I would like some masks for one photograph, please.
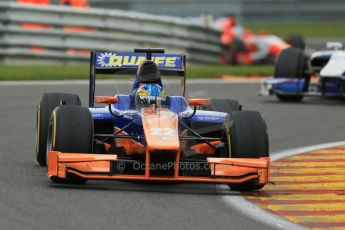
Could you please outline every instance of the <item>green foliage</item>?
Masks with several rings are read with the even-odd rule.
[[[83,79],[89,79],[89,67],[86,65],[70,65],[62,66],[64,65],[50,66],[27,66],[5,65],[0,65],[0,80],[60,80]],[[213,65],[208,66],[188,66],[187,71],[187,78],[215,78],[220,77],[223,75],[269,75],[273,73],[273,66],[235,66]],[[113,77],[110,75],[100,75],[97,79],[109,79]]]
[[[292,34],[298,34],[302,35],[306,37],[345,37],[345,31],[344,29],[345,25],[345,21],[323,21],[303,22],[299,22],[277,23],[252,23],[244,24],[244,27],[249,29],[256,33],[259,33],[263,31],[266,31],[270,33],[275,34],[284,38]]]

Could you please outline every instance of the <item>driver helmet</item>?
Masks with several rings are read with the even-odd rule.
[[[161,101],[165,101],[166,97],[166,94],[163,88],[163,87],[158,84],[152,83],[142,83],[137,90],[135,97],[136,97],[136,105],[140,107],[141,106],[145,106],[149,105],[153,102],[156,102],[157,98],[158,99]]]

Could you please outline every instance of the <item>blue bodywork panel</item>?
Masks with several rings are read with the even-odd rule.
[[[275,92],[279,92],[279,94],[303,94],[306,87],[305,85],[306,83],[305,79],[291,79],[275,78],[271,77],[273,78],[268,78],[263,81],[264,86],[265,85],[269,85],[271,86],[271,90]],[[322,78],[325,82],[323,90],[325,95],[329,94],[330,95],[342,94],[341,93],[341,86],[343,79],[339,78]],[[317,86],[317,91],[320,92],[322,91],[322,85],[320,84],[318,85]]]
[[[327,79],[326,83],[325,84],[325,89],[324,89],[326,94],[340,94],[341,92],[341,88],[340,88],[342,79]]]
[[[289,81],[277,83],[274,84],[273,87],[276,90],[291,93],[299,93],[303,92],[303,90],[305,86],[305,80],[303,79],[297,79],[294,81]]]
[[[135,122],[133,125],[123,131],[129,134],[136,136],[143,136],[143,129],[140,114],[128,115],[117,115],[115,116],[110,113],[108,106],[101,108],[89,108],[92,114],[95,125],[99,122],[111,122],[115,127],[122,128],[134,120]],[[216,124],[222,124],[227,116],[227,113],[218,112],[212,111],[201,110],[197,110],[194,116],[190,118],[181,118],[185,124],[199,123]],[[183,96],[167,96],[167,108],[171,111],[177,114],[185,111],[191,109]],[[117,95],[118,99],[118,103],[110,105],[111,107],[122,111],[135,110],[134,101],[133,103],[134,97],[133,95]],[[180,127],[180,132],[182,131],[182,127]],[[143,139],[141,142],[145,144]]]

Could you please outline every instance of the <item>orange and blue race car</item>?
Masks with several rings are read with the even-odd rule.
[[[186,55],[164,54],[164,49],[135,49],[135,53],[99,52],[92,52],[90,64],[89,107],[82,107],[78,95],[61,93],[47,93],[40,98],[37,109],[37,127],[36,158],[39,164],[48,168],[48,177],[55,183],[84,183],[88,180],[108,180],[215,183],[228,184],[232,190],[257,190],[269,182],[269,145],[266,125],[260,113],[255,111],[244,111],[237,101],[225,99],[191,98],[185,100],[186,64]],[[119,94],[108,96],[95,96],[96,74],[106,74],[134,76],[133,86],[129,94]],[[165,92],[162,77],[173,76],[181,80],[180,95],[169,95]]]

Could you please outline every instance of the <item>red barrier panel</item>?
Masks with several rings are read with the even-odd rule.
[[[89,7],[89,5],[87,1],[88,0],[60,0],[60,5],[69,5],[73,7],[80,8],[84,8]]]
[[[87,1],[88,0],[60,0],[60,5],[69,6],[70,6],[73,8],[88,8],[90,7]],[[88,32],[94,30],[93,28],[87,27],[70,26],[67,26],[63,28],[67,31],[84,32]],[[76,49],[70,48],[72,49],[68,49],[67,52],[69,54],[78,54],[85,55],[89,54],[90,50],[84,50]]]
[[[17,0],[18,3],[23,4],[39,4],[46,5],[50,4],[50,0]]]
[[[50,25],[35,23],[21,23],[20,26],[27,29],[49,29],[53,27]],[[50,0],[18,0],[16,1],[20,4],[31,4],[44,5],[48,5],[50,4]],[[42,52],[46,50],[45,48],[33,46],[28,49],[34,52]]]

